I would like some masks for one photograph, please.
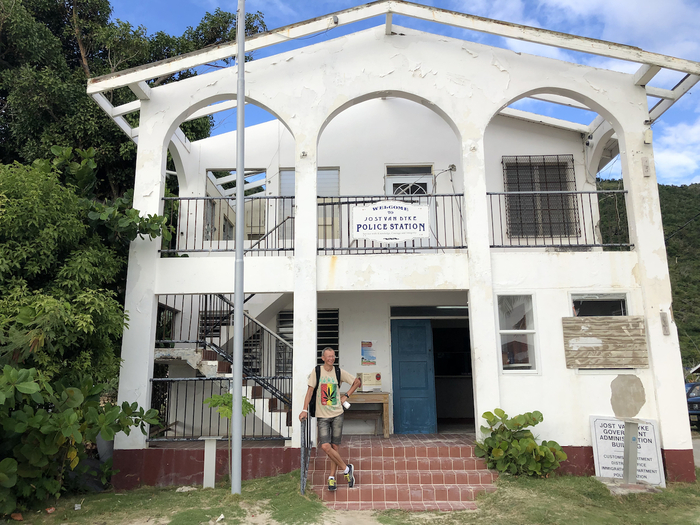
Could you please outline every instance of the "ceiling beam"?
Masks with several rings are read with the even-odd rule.
[[[123,115],[133,113],[140,110],[141,102],[140,100],[136,100],[119,106],[113,107],[111,115],[114,117]]]
[[[679,99],[688,91],[700,81],[700,75],[687,75],[671,90],[676,94],[676,98],[672,100],[668,99],[661,99],[649,112],[651,123],[655,122],[659,118]]]
[[[580,124],[573,122],[546,116],[521,110],[510,108],[505,108],[498,114],[508,117],[549,126],[574,132],[586,134],[589,130],[589,126],[584,124]]]
[[[542,101],[566,106],[589,111],[593,111],[586,105],[572,99],[560,95],[548,94],[536,94],[528,97],[528,98]]]
[[[643,64],[637,71],[634,76],[635,85],[647,85],[652,79],[661,69],[659,66],[652,66],[647,64]]]
[[[192,114],[185,118],[185,121],[188,121],[225,111],[236,108],[237,104],[236,99],[232,99],[215,104],[207,106],[196,111],[192,113]]]
[[[129,87],[132,91],[138,98],[140,100],[149,100],[151,96],[150,91],[151,93],[151,88],[143,81],[139,81],[129,85]]]
[[[645,86],[647,95],[652,97],[671,100],[675,101],[678,97],[678,93],[674,91],[660,88],[656,88],[652,86]]]

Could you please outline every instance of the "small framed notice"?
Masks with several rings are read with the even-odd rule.
[[[591,432],[593,440],[593,448],[596,476],[610,478],[623,478],[625,427],[624,420],[607,416],[590,416]],[[653,420],[639,420],[638,425],[637,448],[637,480],[653,485],[665,487],[665,480],[658,431],[657,422]]]

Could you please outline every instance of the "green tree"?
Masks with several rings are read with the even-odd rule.
[[[95,187],[96,197],[116,199],[133,187],[136,149],[133,144],[86,94],[86,82],[88,78],[172,57],[204,47],[235,39],[235,15],[217,9],[214,13],[207,13],[197,27],[190,27],[179,37],[160,32],[149,36],[145,28],[120,21],[110,22],[111,6],[109,0],[0,0],[0,162],[7,164],[17,161],[27,164],[38,158],[48,158],[53,145],[85,149],[95,147],[98,169]],[[206,138],[211,130],[213,119],[207,117],[183,124],[182,129],[191,140]],[[261,13],[249,13],[246,17],[246,33],[251,34],[267,31]],[[150,85],[158,85],[195,75],[194,69],[152,80]],[[127,88],[107,94],[116,105],[136,99]],[[138,124],[138,114],[125,117],[134,125]]]
[[[116,286],[122,281],[128,243],[138,235],[159,236],[164,226],[164,217],[140,217],[125,199],[102,203],[79,197],[73,187],[61,184],[60,177],[82,180],[77,174],[91,167],[91,152],[79,151],[80,162],[66,162],[69,152],[58,147],[59,156],[53,163],[39,161],[32,167],[17,164],[0,165],[0,364],[11,364],[37,368],[49,378],[77,378],[83,374],[91,374],[100,382],[115,380],[119,366],[119,345],[125,317]],[[66,176],[57,170],[56,166],[65,168]]]

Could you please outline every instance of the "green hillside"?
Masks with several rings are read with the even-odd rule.
[[[668,261],[672,285],[674,318],[677,324],[684,366],[692,366],[700,363],[700,183],[687,186],[671,186],[659,185],[660,202],[667,248]]]
[[[673,295],[673,313],[678,330],[684,367],[700,364],[700,183],[688,186],[673,186],[659,185],[660,201]],[[623,203],[619,199],[613,200],[601,200],[600,206],[602,234],[605,242],[627,242],[626,216]],[[622,182],[617,180],[598,180],[598,188],[602,190],[613,190],[622,189]]]

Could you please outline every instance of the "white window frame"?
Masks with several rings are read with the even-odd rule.
[[[390,164],[385,166],[385,192],[387,196],[394,196],[393,187],[393,183],[407,183],[426,182],[426,195],[432,195],[434,191],[434,176],[432,164],[403,164],[402,165]],[[389,174],[388,169],[395,169],[425,168],[429,169],[429,173],[419,174]]]
[[[540,362],[537,325],[536,321],[537,317],[535,295],[533,292],[525,291],[513,292],[509,291],[505,292],[496,292],[495,299],[495,312],[498,335],[498,361],[501,374],[522,374],[537,375],[541,373],[539,364]],[[500,326],[500,311],[498,298],[507,296],[525,296],[530,297],[532,312],[532,320],[533,328],[525,330],[503,330]],[[516,367],[508,367],[503,364],[502,351],[502,335],[532,335],[532,349],[529,357],[533,361],[532,368],[524,369]]]
[[[574,301],[581,300],[588,300],[592,301],[601,300],[624,300],[626,312],[626,316],[633,315],[630,308],[629,294],[626,292],[613,291],[615,292],[569,292],[569,316],[575,316],[573,308],[574,308]]]

